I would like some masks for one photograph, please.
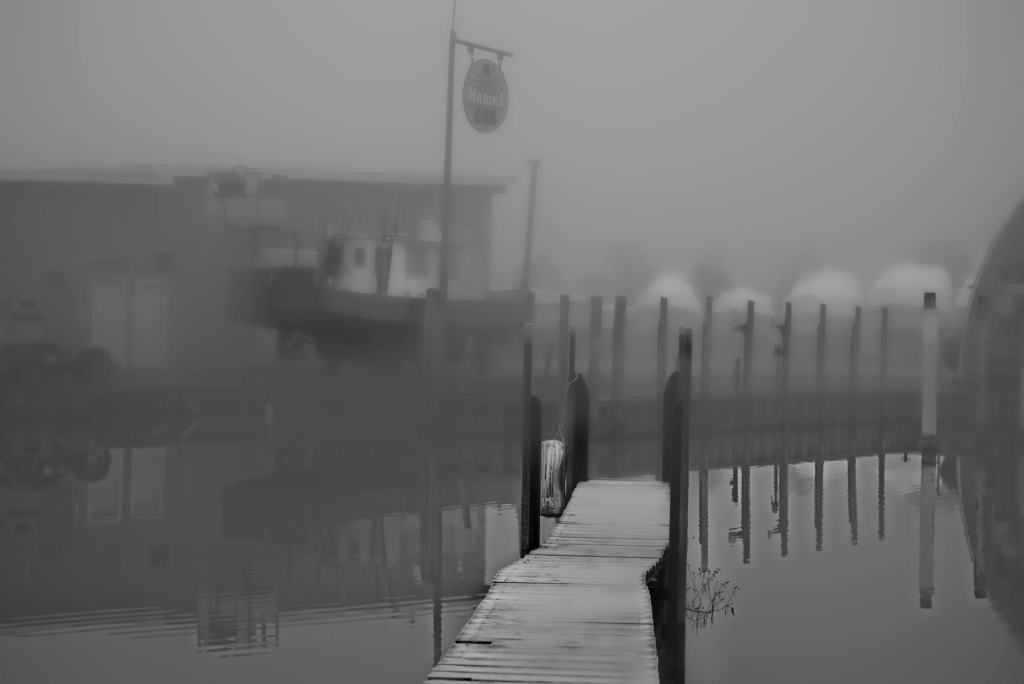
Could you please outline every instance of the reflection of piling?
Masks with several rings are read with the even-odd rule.
[[[934,593],[934,538],[936,491],[936,454],[933,445],[928,444],[922,451],[921,465],[919,556],[919,600],[921,609],[932,609],[932,597]]]
[[[751,524],[750,505],[750,467],[748,462],[748,458],[745,454],[745,463],[741,470],[741,528],[743,563],[750,564],[750,528]]]
[[[779,529],[781,540],[781,556],[785,558],[788,554],[788,525],[789,521],[788,476],[789,472],[788,463],[788,451],[784,445],[782,456],[782,462],[779,467]]]
[[[818,457],[815,462],[814,497],[814,520],[816,537],[816,541],[815,545],[816,551],[821,551],[823,547],[823,474],[824,462],[819,449]]]
[[[708,528],[709,524],[708,513],[708,473],[706,451],[701,458],[702,462],[699,474],[699,540],[701,548],[701,568],[707,569],[709,550],[708,545],[709,539]]]
[[[857,458],[852,454],[847,460],[848,498],[848,515],[851,533],[851,545],[857,545],[858,541],[858,520],[857,497]]]
[[[885,461],[886,457],[884,453],[878,454],[878,537],[879,541],[884,541],[885,535]]]
[[[922,348],[921,357],[922,363],[921,386],[921,430],[922,450],[937,448],[937,400],[939,363],[938,352],[938,316],[935,293],[925,293],[922,326]]]

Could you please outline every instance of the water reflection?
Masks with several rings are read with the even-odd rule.
[[[112,426],[81,423],[65,427],[41,422],[5,426],[0,471],[0,652],[10,655],[16,642],[40,678],[63,681],[90,664],[68,650],[66,658],[44,658],[41,653],[75,634],[105,635],[98,644],[131,671],[128,680],[145,681],[154,664],[116,655],[125,637],[159,644],[155,661],[172,660],[183,679],[214,678],[214,671],[181,649],[188,642],[197,656],[276,655],[267,669],[247,674],[246,679],[270,681],[303,673],[323,673],[323,663],[341,657],[356,680],[420,681],[459,631],[496,571],[516,558],[518,471],[508,469],[503,446],[448,444],[422,451],[395,440],[276,441],[273,431],[253,430],[233,441],[203,442],[203,433],[225,428],[207,424],[158,446],[133,436],[120,439]],[[63,454],[80,454],[86,448],[107,455],[102,477],[77,468]],[[25,462],[24,453],[48,458],[42,479]],[[313,655],[303,644],[352,635]],[[40,636],[41,641],[9,642],[9,636]],[[400,659],[381,657],[389,648],[408,654]],[[381,635],[367,643],[366,628]],[[425,628],[428,642],[414,646]]]
[[[143,681],[156,668],[174,666],[177,679],[215,679],[210,658],[262,655],[244,679],[266,681],[318,673],[335,664],[355,681],[421,681],[472,613],[497,570],[517,558],[518,447],[515,443],[475,444],[390,438],[352,439],[329,425],[310,438],[258,416],[255,420],[193,422],[177,431],[166,426],[24,423],[4,426],[0,491],[0,655],[22,653],[52,681],[95,672],[95,658],[75,655],[88,634],[100,657],[122,661],[126,680]],[[692,533],[699,539],[701,567],[722,568],[723,578],[741,587],[735,617],[719,620],[692,643],[687,665],[695,681],[746,681],[769,671],[789,680],[885,679],[891,673],[870,662],[909,666],[922,660],[932,681],[970,681],[987,658],[996,676],[1016,676],[1024,662],[1024,566],[1024,473],[1020,441],[989,439],[983,449],[936,458],[888,458],[869,443],[866,454],[820,431],[795,434],[750,434],[744,439],[698,441],[694,453]],[[654,474],[659,462],[655,443],[592,446],[594,476]],[[73,454],[98,454],[99,471],[75,470]],[[136,663],[126,655],[144,639],[150,650]],[[967,656],[957,656],[966,640],[978,646]],[[41,470],[21,456],[46,458]],[[851,545],[824,542],[850,534]],[[958,663],[977,658],[966,676]],[[931,607],[925,627],[918,621],[926,604]],[[857,532],[877,526],[877,539]],[[847,523],[840,511],[846,494]],[[709,544],[728,535],[730,544]],[[856,653],[879,653],[873,661]]]

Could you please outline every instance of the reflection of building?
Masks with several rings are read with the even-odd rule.
[[[277,644],[279,628],[277,594],[271,587],[243,586],[239,587],[221,587],[201,590],[197,602],[196,616],[198,646],[205,650],[235,652]]]
[[[424,550],[421,546],[418,485],[372,490],[367,475],[323,476],[272,475],[275,459],[265,444],[225,444],[113,449],[111,469],[106,479],[89,485],[69,477],[42,491],[0,490],[0,631],[27,630],[56,614],[73,616],[76,624],[99,625],[114,612],[126,628],[173,629],[195,625],[200,650],[236,654],[278,643],[279,616],[328,606],[336,610],[359,606],[401,612],[407,604],[428,601],[434,588],[423,580]],[[483,593],[494,572],[517,556],[516,508],[519,480],[515,475],[465,475],[463,487],[456,480],[440,482],[443,596],[474,596]]]

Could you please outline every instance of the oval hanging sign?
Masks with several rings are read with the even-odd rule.
[[[481,59],[473,62],[470,66],[464,81],[463,97],[465,110],[468,120],[477,131],[487,133],[495,131],[503,122],[507,109],[509,100],[508,87],[504,76],[498,65],[488,59]]]

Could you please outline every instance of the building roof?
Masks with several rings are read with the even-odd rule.
[[[85,183],[128,185],[172,185],[177,178],[204,178],[212,171],[223,172],[233,168],[173,165],[142,165],[71,169],[31,170],[0,170],[0,182]],[[374,173],[338,170],[312,170],[251,167],[247,171],[285,176],[290,180],[300,181],[397,185],[443,185],[443,176],[439,174],[389,173]],[[502,192],[514,184],[514,178],[494,176],[452,176],[452,186],[491,188],[496,192]]]

